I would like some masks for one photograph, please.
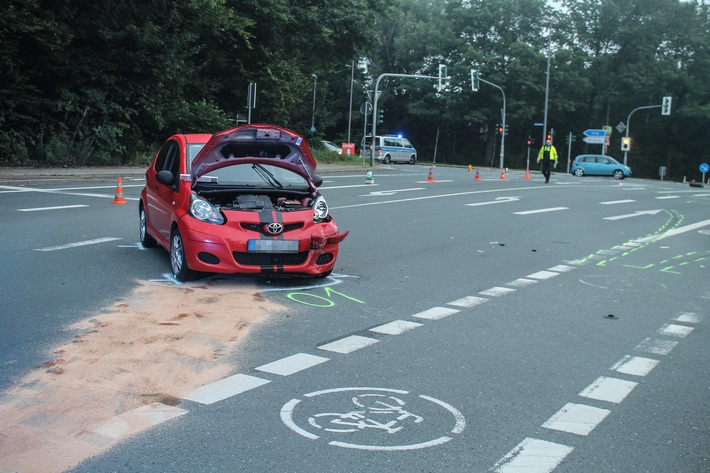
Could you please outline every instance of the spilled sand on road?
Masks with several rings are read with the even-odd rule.
[[[268,315],[282,311],[282,307],[265,301],[256,289],[218,281],[191,285],[170,286],[159,283],[142,282],[129,296],[102,312],[71,327],[78,334],[72,342],[56,348],[42,367],[31,373],[0,397],[0,471],[40,472],[44,473],[61,472],[118,443],[122,438],[97,441],[97,436],[91,435],[102,423],[141,406],[178,406],[181,397],[198,387],[231,375],[236,367],[232,355],[253,325],[268,320]]]

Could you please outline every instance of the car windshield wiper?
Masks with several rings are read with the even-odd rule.
[[[280,189],[283,189],[283,185],[279,182],[271,172],[266,169],[260,164],[252,164],[252,169],[254,169],[264,181],[271,185]]]

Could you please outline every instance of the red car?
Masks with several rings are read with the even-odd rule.
[[[339,250],[339,244],[349,232],[340,233],[324,198],[316,188],[322,184],[322,178],[316,174],[316,163],[304,138],[289,130],[274,125],[252,124],[236,127],[213,135],[197,134],[180,134],[171,136],[156,154],[153,164],[146,172],[146,185],[142,191],[139,206],[141,243],[145,247],[162,246],[170,252],[172,274],[180,281],[192,280],[200,273],[240,273],[263,274],[285,273],[325,278],[332,272]]]

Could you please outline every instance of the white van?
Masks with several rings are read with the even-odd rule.
[[[417,159],[417,154],[416,150],[407,139],[399,135],[389,135],[375,136],[375,149],[374,160],[387,164],[397,162],[407,162],[411,164],[415,164]],[[361,149],[362,156],[365,160],[370,158],[372,140],[371,135],[363,138]]]

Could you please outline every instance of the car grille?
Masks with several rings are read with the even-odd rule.
[[[247,266],[287,266],[300,265],[304,263],[308,257],[309,252],[289,253],[258,253],[234,252],[233,255],[237,263]]]
[[[246,230],[258,232],[263,235],[270,236],[274,236],[267,234],[264,230],[264,223],[248,223],[242,222],[241,227]],[[296,223],[284,224],[284,228],[282,233],[291,232],[289,231],[297,230],[303,227],[303,222],[298,222]]]
[[[323,265],[329,263],[333,260],[334,256],[332,253],[324,253],[319,256],[317,260],[316,264],[321,265]]]

